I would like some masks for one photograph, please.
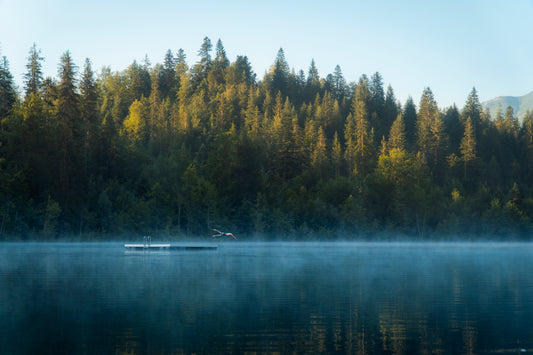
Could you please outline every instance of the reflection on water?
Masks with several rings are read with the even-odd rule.
[[[0,354],[39,353],[79,353],[152,354],[244,352],[330,352],[407,354],[418,353],[504,353],[533,351],[533,253],[533,245],[524,244],[264,243],[221,243],[218,251],[187,251],[126,253],[121,244],[107,243],[60,244],[56,243],[35,244],[9,243],[0,244]]]

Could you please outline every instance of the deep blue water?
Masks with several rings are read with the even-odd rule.
[[[122,243],[0,243],[0,354],[160,354],[193,353],[296,352],[412,354],[421,353],[533,353],[533,244],[474,243],[470,244],[426,243],[250,243],[223,241],[215,251],[126,252]]]

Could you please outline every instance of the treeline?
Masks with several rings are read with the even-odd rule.
[[[89,238],[127,233],[175,236],[207,235],[211,228],[228,229],[247,236],[354,237],[374,238],[385,231],[400,235],[428,238],[450,234],[460,239],[472,236],[529,237],[533,229],[533,115],[532,111],[520,122],[509,107],[494,117],[483,111],[474,88],[461,111],[455,106],[440,110],[430,88],[425,88],[417,105],[410,97],[402,106],[389,85],[385,90],[381,74],[363,75],[357,83],[347,83],[339,66],[325,78],[320,77],[313,60],[307,73],[291,70],[280,49],[270,70],[259,81],[245,55],[229,61],[220,39],[213,50],[210,38],[205,38],[198,53],[200,60],[189,68],[184,50],[166,52],[163,63],[152,65],[148,58],[117,73],[106,67],[96,76],[88,59],[80,70],[73,62],[68,50],[60,59],[57,78],[43,78],[41,53],[35,45],[30,49],[22,91],[16,89],[6,57],[0,61],[0,238],[50,238],[65,235]]]

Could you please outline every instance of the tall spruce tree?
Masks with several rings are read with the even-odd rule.
[[[388,149],[395,149],[404,150],[406,149],[405,126],[401,114],[398,115],[391,128],[389,136],[388,145]]]
[[[79,99],[76,86],[77,82],[76,76],[77,68],[73,62],[71,56],[70,51],[66,51],[62,56],[60,61],[58,74],[59,78],[59,82],[57,88],[57,97],[56,112],[59,131],[58,142],[60,155],[59,170],[59,185],[60,202],[68,211],[73,212],[77,205],[80,197],[77,193],[80,189],[79,185],[82,180],[81,159],[80,161],[84,138],[83,123],[81,119],[79,108]]]
[[[430,88],[425,88],[422,95],[419,108],[417,123],[417,143],[418,149],[428,164],[432,166],[435,174],[439,173],[435,170],[438,168],[442,155],[443,149],[445,145],[445,137],[444,126],[439,113],[437,104]]]
[[[27,72],[24,74],[25,94],[25,98],[27,99],[33,94],[40,94],[43,87],[43,83],[42,62],[44,58],[40,56],[41,51],[37,49],[35,42],[29,51],[28,62],[26,65]]]
[[[11,73],[9,67],[9,63],[6,57],[4,55],[0,60],[0,122],[12,109],[17,97],[12,74]]]
[[[169,48],[165,55],[163,64],[160,71],[158,72],[159,88],[162,99],[169,97],[175,98],[177,91],[177,86],[175,66],[175,59],[171,50]]]
[[[482,108],[475,88],[474,86],[469,94],[462,112],[462,121],[464,125],[469,116],[471,118],[474,135],[477,137],[481,124],[481,118]]]
[[[87,169],[90,164],[98,145],[98,133],[100,122],[99,123],[98,104],[98,95],[95,78],[92,69],[91,61],[86,57],[83,75],[80,84],[80,92],[81,112],[83,123],[85,142],[83,149],[83,160],[85,169]]]
[[[274,63],[271,68],[269,73],[265,79],[268,79],[267,83],[269,89],[272,96],[276,96],[277,92],[281,92],[284,97],[287,93],[289,72],[290,74],[289,66],[285,58],[284,50],[281,47],[278,52]]]
[[[476,154],[476,143],[472,121],[470,117],[468,117],[465,123],[465,127],[464,134],[460,146],[461,158],[463,162],[464,166],[464,177],[466,181],[468,178],[468,172],[472,167],[477,157]]]
[[[205,37],[199,50],[198,53],[200,60],[194,65],[192,73],[193,82],[193,87],[202,90],[207,90],[207,77],[212,65],[212,60],[211,56],[212,46],[211,40],[207,37]]]
[[[307,97],[316,97],[316,95],[320,93],[320,79],[317,67],[316,67],[314,59],[312,59],[308,72],[307,79],[306,87],[306,91]]]
[[[406,140],[407,146],[409,151],[415,151],[417,134],[416,133],[417,109],[411,96],[409,96],[406,101],[402,113],[402,118],[405,124]]]
[[[346,160],[349,164],[350,174],[359,174],[366,175],[370,169],[372,161],[374,149],[374,135],[369,120],[367,106],[371,93],[368,87],[368,79],[364,75],[358,82],[355,97],[352,104],[352,112],[347,119],[345,128],[346,150]]]
[[[384,103],[383,115],[383,119],[382,119],[385,133],[389,133],[393,123],[397,118],[398,114],[400,113],[392,87],[388,85]]]
[[[332,93],[336,100],[340,101],[341,103],[343,99],[345,99],[347,94],[346,81],[343,76],[341,68],[339,65],[336,65],[333,76],[333,88]]]

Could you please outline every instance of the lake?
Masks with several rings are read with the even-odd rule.
[[[129,252],[124,249],[123,243],[0,243],[0,354],[151,354],[271,352],[288,353],[381,353],[385,354],[514,353],[533,352],[533,243],[431,243],[279,242],[251,243],[228,240],[207,244],[219,246],[218,250]]]

